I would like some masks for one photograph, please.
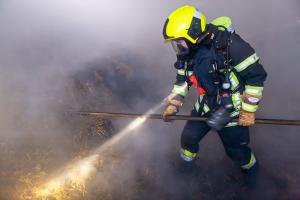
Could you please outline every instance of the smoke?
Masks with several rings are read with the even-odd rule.
[[[101,111],[144,111],[156,104],[170,91],[175,77],[175,71],[172,67],[175,57],[170,47],[164,45],[161,33],[163,24],[168,14],[177,7],[187,4],[198,6],[207,16],[209,20],[222,15],[227,15],[232,18],[238,33],[256,49],[268,74],[263,102],[257,115],[263,117],[298,119],[300,115],[298,77],[299,72],[300,26],[299,4],[298,0],[232,1],[145,1],[121,0],[117,1],[75,0],[11,0],[0,2],[0,42],[0,96],[0,135],[1,147],[8,142],[16,152],[3,151],[0,162],[3,169],[13,165],[15,170],[24,167],[30,170],[38,165],[34,160],[25,166],[6,159],[18,155],[24,159],[27,149],[42,149],[43,153],[54,147],[59,150],[55,151],[56,161],[45,162],[51,172],[72,158],[73,147],[71,139],[79,127],[66,119],[66,111],[84,109],[93,109]],[[227,174],[232,174],[232,164],[225,156],[220,142],[216,135],[212,133],[201,142],[200,158],[196,161],[201,171],[197,177],[180,177],[172,168],[176,158],[180,134],[183,122],[164,124],[159,121],[148,122],[137,137],[132,137],[120,144],[118,158],[111,158],[112,165],[96,176],[90,186],[89,199],[97,199],[97,195],[115,199],[124,195],[126,199],[139,198],[149,199],[174,197],[174,199],[193,198],[197,196],[221,198],[225,191],[223,182],[228,179]],[[287,192],[294,198],[298,181],[291,178],[299,175],[298,142],[299,127],[257,126],[251,130],[252,145],[269,177],[265,184],[268,189],[268,199]],[[66,90],[73,80],[85,81],[97,76],[92,72],[96,71],[102,77],[97,95],[82,96],[75,100]],[[230,198],[236,197],[236,190],[241,190],[237,184],[232,184],[223,197]],[[195,100],[193,93],[187,100],[181,113],[188,113]],[[116,121],[117,129],[128,122]],[[91,84],[100,82],[96,79]]]

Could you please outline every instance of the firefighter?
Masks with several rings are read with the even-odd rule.
[[[249,146],[249,126],[253,126],[255,122],[255,113],[261,100],[264,87],[264,82],[267,76],[263,67],[259,62],[259,58],[254,49],[237,34],[230,18],[225,16],[214,19],[211,23],[206,24],[206,17],[196,8],[192,6],[184,6],[177,9],[170,14],[164,25],[163,32],[164,39],[171,44],[176,52],[177,60],[174,65],[177,70],[176,80],[171,94],[167,99],[168,105],[163,113],[164,120],[168,122],[168,116],[175,115],[181,107],[190,87],[195,86],[200,93],[191,113],[192,116],[201,116],[208,117],[207,122],[203,122],[187,121],[181,135],[181,149],[180,154],[184,161],[191,162],[196,158],[199,148],[199,143],[204,136],[212,129],[216,130],[225,148],[227,154],[245,173],[250,174],[257,169],[258,163],[254,154]],[[233,118],[238,118],[238,122],[232,122]]]

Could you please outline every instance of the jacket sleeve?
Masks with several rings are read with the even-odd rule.
[[[234,69],[241,78],[243,83],[245,86],[245,93],[253,99],[256,101],[250,103],[247,99],[243,98],[242,105],[242,109],[250,112],[254,112],[258,109],[258,105],[259,101],[262,97],[262,93],[264,88],[264,81],[266,80],[267,74],[263,67],[259,62],[259,58],[253,48],[238,35],[234,33],[231,36],[231,43],[229,47],[229,54],[232,60],[232,64],[234,67]]]
[[[188,92],[188,84],[186,80],[186,77],[188,77],[192,75],[193,73],[193,71],[179,70],[177,70],[176,82],[175,82],[173,86],[172,93],[175,94],[179,95],[183,97],[187,96]]]

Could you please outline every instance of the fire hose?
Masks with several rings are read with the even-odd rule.
[[[134,118],[145,117],[149,119],[162,119],[162,115],[160,114],[150,114],[130,113],[122,113],[102,112],[88,112],[82,111],[78,113],[81,115],[85,115],[101,117],[108,118]],[[257,118],[255,121],[256,124],[260,124],[281,125],[285,125],[300,126],[300,120],[295,120],[279,119],[275,119]],[[209,118],[205,117],[197,117],[185,115],[175,115],[173,116],[168,116],[169,121],[170,120],[180,120],[199,121],[204,122]],[[237,122],[237,119],[233,119],[232,122]]]

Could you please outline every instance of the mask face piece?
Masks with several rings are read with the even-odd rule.
[[[178,56],[184,56],[189,54],[189,48],[187,42],[183,39],[179,39],[171,41],[172,46],[175,52]]]

